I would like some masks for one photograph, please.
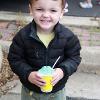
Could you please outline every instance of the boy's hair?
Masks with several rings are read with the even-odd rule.
[[[67,3],[65,1],[67,0],[62,0],[62,9],[66,8],[65,7],[65,3]],[[29,3],[30,5],[36,1],[39,1],[37,0],[29,0]],[[58,0],[53,0],[56,1]]]

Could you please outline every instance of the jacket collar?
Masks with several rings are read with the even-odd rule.
[[[64,33],[64,29],[65,29],[63,25],[62,25],[58,22],[54,28],[54,32],[56,36],[60,38],[64,38],[64,34],[62,33]],[[39,39],[37,35],[36,22],[35,24],[34,19],[31,24],[31,28],[30,37],[34,38],[38,40],[39,40]]]
[[[65,38],[65,35],[68,31],[68,29],[64,26],[58,22],[55,27],[54,29],[55,35],[56,33],[58,37],[61,38]]]
[[[36,40],[40,40],[39,39],[37,35],[36,22],[35,24],[34,19],[31,23],[30,30],[31,28],[30,35],[29,36],[36,39]]]

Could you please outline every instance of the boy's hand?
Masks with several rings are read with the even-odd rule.
[[[55,70],[53,76],[53,81],[52,82],[53,86],[60,80],[63,78],[64,74],[61,68],[55,68]]]
[[[43,80],[41,76],[39,76],[37,71],[34,71],[30,73],[28,79],[30,83],[31,81],[31,83],[36,85],[36,86],[40,87],[44,85],[45,85],[45,81]]]

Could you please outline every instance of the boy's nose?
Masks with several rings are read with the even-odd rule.
[[[50,13],[49,12],[45,12],[41,15],[44,17],[49,17],[50,15]]]

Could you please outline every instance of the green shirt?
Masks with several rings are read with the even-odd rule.
[[[45,34],[41,33],[37,33],[38,36],[41,41],[43,42],[46,47],[47,48],[50,42],[54,37],[54,31],[53,33],[49,33]]]

